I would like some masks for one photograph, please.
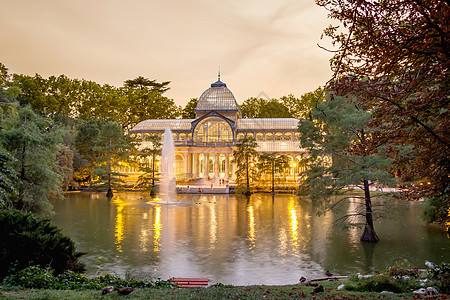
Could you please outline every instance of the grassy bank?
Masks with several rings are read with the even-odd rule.
[[[1,289],[0,299],[108,299],[215,299],[322,299],[413,299],[413,294],[387,294],[363,292],[343,291],[336,290],[338,286],[347,281],[343,281],[325,282],[321,282],[325,291],[320,293],[314,293],[312,287],[301,285],[275,286],[214,286],[206,288],[195,288],[183,289],[177,288],[149,289],[143,288],[134,290],[130,295],[124,296],[120,296],[115,292],[106,295],[102,295],[100,290],[57,290],[35,289]]]

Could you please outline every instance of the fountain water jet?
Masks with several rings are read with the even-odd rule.
[[[164,202],[168,203],[176,197],[176,184],[174,168],[174,143],[173,139],[172,132],[169,127],[165,129],[162,149],[161,156],[162,156],[161,167],[161,171],[160,190],[161,198]]]

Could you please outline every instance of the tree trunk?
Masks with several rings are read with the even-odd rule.
[[[365,198],[366,214],[365,212],[366,221],[363,234],[360,239],[360,241],[365,242],[376,242],[380,241],[374,229],[372,209],[371,200],[369,188],[369,184],[367,179],[364,179],[364,188]]]
[[[114,196],[113,192],[111,188],[109,188],[106,194],[106,197],[110,198]]]
[[[249,176],[249,159],[247,155],[246,160],[246,190],[244,194],[248,196],[249,195],[251,195],[250,188],[249,179],[250,181]]]
[[[111,137],[109,141],[109,145],[108,162],[108,191],[107,196],[111,189],[111,142],[112,144]],[[112,191],[111,192],[112,194]]]

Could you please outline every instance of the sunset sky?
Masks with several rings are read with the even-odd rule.
[[[293,93],[297,97],[322,85],[331,77],[329,62],[331,55],[317,46],[323,29],[328,26],[327,12],[315,4],[313,0],[230,0],[226,1],[208,0],[131,0],[125,1],[105,0],[0,0],[0,61],[13,73],[32,75],[37,73],[45,77],[63,74],[71,78],[79,78],[119,86],[126,80],[141,76],[159,81],[171,81],[170,90],[165,94],[183,107],[190,98],[197,97],[216,80],[219,66],[223,80],[234,94],[239,104],[249,97],[256,97],[264,94],[271,98],[276,98]]]

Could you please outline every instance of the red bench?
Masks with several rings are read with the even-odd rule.
[[[178,284],[178,287],[182,288],[199,287],[203,287],[208,286],[209,282],[208,278],[171,278],[171,282],[172,281]]]

